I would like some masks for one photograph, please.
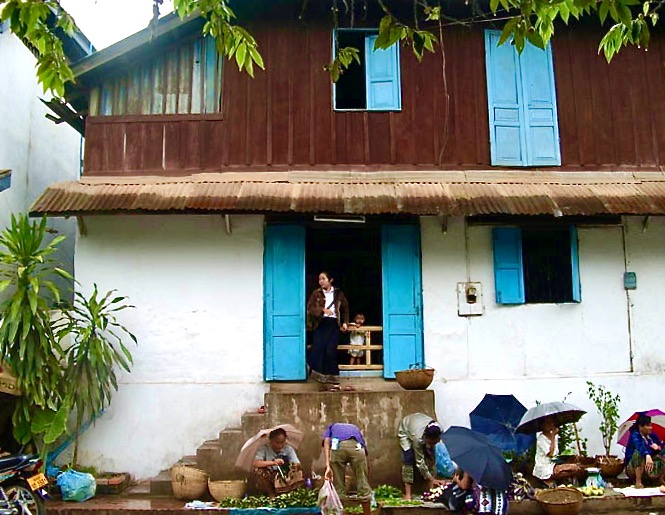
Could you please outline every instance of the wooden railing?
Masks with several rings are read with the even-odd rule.
[[[365,345],[339,345],[338,350],[353,350],[364,351],[364,359],[365,363],[361,365],[339,365],[339,370],[383,370],[383,364],[377,364],[372,362],[372,351],[382,350],[384,345],[375,345],[371,343],[373,332],[382,332],[382,326],[368,326],[370,325],[357,328],[350,327],[350,331],[359,332],[364,333],[365,339]]]

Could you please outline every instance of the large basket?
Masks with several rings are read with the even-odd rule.
[[[597,455],[595,460],[597,465],[600,469],[601,474],[603,477],[612,478],[617,476],[623,471],[624,465],[624,461],[618,457],[614,456]]]
[[[246,486],[244,480],[226,480],[214,481],[208,480],[208,488],[211,496],[220,503],[224,499],[231,498],[240,499],[244,495]]]
[[[401,387],[407,390],[425,390],[432,382],[435,370],[431,368],[424,368],[420,369],[414,369],[398,371],[395,372],[395,376],[398,383]]]
[[[583,504],[583,494],[575,488],[560,487],[560,488],[541,490],[537,492],[535,496],[538,503],[545,513],[549,515],[576,515],[581,511]]]
[[[202,497],[207,491],[208,474],[203,471],[193,467],[184,465],[174,465],[171,470],[171,477],[173,494],[177,499],[186,500],[194,500]]]

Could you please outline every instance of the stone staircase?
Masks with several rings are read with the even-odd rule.
[[[214,479],[238,479],[246,477],[245,472],[235,469],[234,465],[240,450],[245,441],[262,429],[283,423],[290,423],[304,431],[305,437],[297,452],[305,470],[309,471],[313,462],[321,453],[320,436],[327,425],[333,422],[353,422],[362,429],[368,444],[373,483],[399,484],[401,458],[395,435],[397,426],[402,417],[413,412],[422,412],[434,414],[434,392],[430,390],[418,391],[404,391],[396,383],[377,379],[347,379],[342,383],[342,387],[352,384],[355,391],[321,392],[318,385],[312,382],[298,383],[273,383],[264,398],[266,413],[248,412],[241,416],[240,427],[223,429],[217,438],[203,442],[194,456],[185,456],[179,461],[206,471]],[[170,473],[167,469],[150,481],[150,493],[154,495],[172,495]]]

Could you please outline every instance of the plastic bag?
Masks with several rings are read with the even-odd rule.
[[[56,483],[60,488],[63,501],[77,501],[82,502],[94,497],[96,490],[96,482],[94,476],[88,473],[84,473],[69,469],[58,475]]]
[[[455,472],[455,466],[446,447],[442,442],[438,442],[435,447],[435,455],[437,476],[442,477],[449,478],[453,476]]]
[[[338,494],[330,480],[325,480],[324,484],[321,488],[319,494],[317,504],[320,507],[322,515],[344,515],[344,508]]]

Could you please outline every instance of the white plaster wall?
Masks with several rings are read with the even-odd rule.
[[[12,213],[27,212],[30,206],[50,183],[78,179],[81,136],[65,123],[57,125],[44,117],[50,110],[39,101],[39,97],[48,98],[36,80],[35,59],[18,38],[8,31],[0,34],[0,169],[12,169],[11,187],[0,193],[0,229],[9,222]],[[73,253],[75,241],[75,224],[74,220],[50,219],[49,225],[68,237],[57,257],[63,267],[71,271],[73,267]]]
[[[140,345],[133,348],[134,366],[131,374],[122,374],[119,389],[109,409],[82,440],[82,462],[107,470],[131,471],[139,478],[150,477],[169,467],[182,456],[192,454],[205,440],[215,438],[223,428],[239,426],[241,415],[262,405],[266,386],[263,382],[263,218],[259,216],[232,216],[232,235],[226,234],[222,216],[98,216],[85,218],[87,235],[79,237],[76,255],[76,273],[84,291],[88,293],[96,282],[101,290],[115,289],[128,296],[137,309],[122,312],[121,319],[137,336]]]
[[[438,415],[446,425],[469,425],[468,414],[487,393],[513,393],[529,408],[539,401],[561,400],[570,392],[569,400],[590,411],[581,424],[593,452],[602,452],[601,440],[597,429],[599,420],[586,394],[586,381],[603,384],[622,396],[621,412],[626,418],[636,410],[659,406],[665,394],[661,373],[665,364],[665,354],[659,351],[660,336],[665,332],[665,320],[658,311],[665,298],[665,224],[662,218],[652,218],[647,232],[642,232],[642,218],[626,221],[626,253],[622,227],[582,227],[578,228],[582,303],[507,306],[495,304],[491,227],[466,225],[462,219],[450,219],[446,233],[442,232],[440,221],[435,218],[422,218],[422,231],[424,326],[426,362],[437,369],[435,384]],[[457,312],[456,284],[467,280],[482,282],[485,311],[481,317],[458,317]],[[630,294],[633,305],[629,317],[628,296],[622,285],[626,258],[629,269],[638,273],[638,289]],[[631,365],[631,348],[635,356]]]

